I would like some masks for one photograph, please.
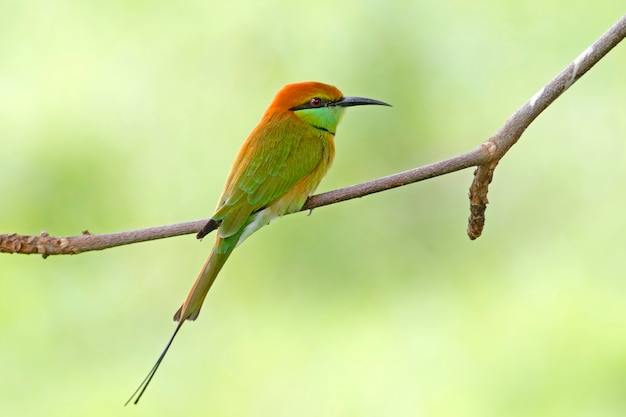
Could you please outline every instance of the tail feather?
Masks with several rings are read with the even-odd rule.
[[[175,314],[172,320],[180,322],[186,320],[195,320],[198,316],[206,295],[229,256],[236,245],[226,241],[230,239],[223,239],[218,236],[213,249],[191,289],[185,301]]]
[[[150,383],[163,360],[178,332],[186,320],[194,320],[197,318],[204,300],[212,284],[232,251],[236,245],[237,235],[232,240],[226,239],[222,239],[218,236],[212,251],[204,265],[184,303],[174,316],[174,320],[178,322],[174,331],[165,348],[148,374],[130,398],[125,405],[131,402],[137,404]]]
[[[181,321],[176,327],[173,334],[169,340],[165,348],[148,374],[124,405],[128,405],[132,400],[134,404],[137,404],[147,388],[154,376],[165,356],[178,332],[182,326],[185,321]]]

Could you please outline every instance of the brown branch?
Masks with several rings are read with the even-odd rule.
[[[195,233],[202,229],[209,219],[204,219],[175,224],[121,232],[108,234],[92,234],[84,230],[81,235],[75,236],[57,237],[49,236],[45,231],[38,236],[30,236],[14,234],[0,234],[0,252],[27,254],[41,254],[44,258],[50,255],[73,254],[96,250],[100,250],[123,245]],[[308,199],[301,211],[309,210],[397,187],[470,167],[475,166],[477,161],[488,161],[488,155],[479,148],[465,154],[443,161],[417,168],[401,173],[313,196]]]
[[[474,150],[449,159],[352,186],[310,197],[301,210],[308,210],[360,197],[413,183],[460,170],[477,165],[470,191],[470,215],[467,232],[471,240],[479,237],[484,226],[488,187],[493,177],[493,173],[500,160],[517,141],[535,118],[601,59],[626,36],[626,16],[623,17],[570,64],[570,65],[539,91],[514,113],[494,135]],[[44,232],[39,236],[27,236],[15,234],[0,234],[0,252],[43,255],[76,254],[88,251],[105,249],[117,246],[194,233],[198,232],[209,219],[205,219],[176,224],[102,235],[91,234],[85,231],[80,236],[53,237]]]

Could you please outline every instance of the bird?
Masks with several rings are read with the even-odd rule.
[[[384,102],[368,98],[344,96],[337,87],[319,82],[302,82],[284,85],[277,93],[258,124],[243,143],[233,162],[215,211],[204,227],[197,234],[197,239],[202,239],[212,231],[216,231],[215,243],[188,295],[173,318],[178,323],[165,348],[148,374],[127,402],[137,404],[154,376],[181,327],[186,320],[192,321],[197,318],[208,291],[233,250],[249,236],[279,216],[300,211],[307,199],[318,186],[333,162],[335,151],[334,139],[337,127],[347,107],[366,105],[391,106]]]

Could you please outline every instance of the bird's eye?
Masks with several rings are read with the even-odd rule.
[[[320,107],[322,103],[322,101],[320,98],[316,97],[315,97],[311,99],[310,102],[311,107]]]

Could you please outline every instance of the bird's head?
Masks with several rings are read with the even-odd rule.
[[[326,131],[333,135],[346,107],[364,105],[378,105],[391,106],[381,101],[359,97],[345,97],[340,90],[333,86],[317,82],[303,82],[286,85],[278,92],[268,110],[271,113],[278,113],[291,112],[304,122],[318,129]]]

